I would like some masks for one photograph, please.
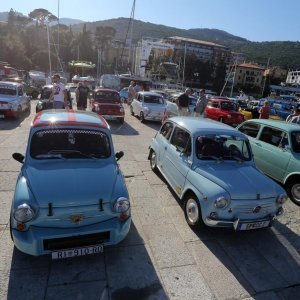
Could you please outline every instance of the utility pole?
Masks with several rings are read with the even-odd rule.
[[[59,69],[60,59],[60,30],[59,26],[60,28],[59,13],[59,6],[60,8],[59,0],[58,1],[58,33],[57,31],[58,39],[57,54],[58,57],[56,58],[58,59],[57,66],[57,70]]]
[[[48,24],[49,26],[48,22],[46,25],[47,31],[48,47],[49,63],[49,75],[51,80],[52,76],[52,72],[51,61],[51,52],[50,45],[49,32],[49,28]]]
[[[185,43],[184,54],[183,69],[183,73],[182,86],[182,90],[184,88],[185,76],[185,71],[186,57],[186,41]]]
[[[133,29],[134,18],[135,10],[135,0],[133,2],[133,4],[130,19],[131,20],[131,24],[130,39],[129,53],[128,58],[128,64],[132,63],[131,64],[131,73],[133,74],[134,68],[133,70],[134,66],[133,60],[132,45]]]

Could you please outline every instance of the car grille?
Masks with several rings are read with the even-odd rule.
[[[253,211],[255,207],[260,206],[261,208],[259,212],[260,214],[264,214],[266,215],[270,213],[274,213],[274,203],[266,203],[268,204],[264,204],[248,205],[250,204],[244,205],[237,205],[232,209],[234,213],[247,214],[253,214]]]
[[[110,240],[110,233],[108,230],[107,232],[103,232],[99,233],[86,235],[76,236],[62,238],[52,239],[47,239],[43,241],[44,249],[45,250],[56,250],[72,248],[76,247],[89,246],[99,244],[106,242]]]

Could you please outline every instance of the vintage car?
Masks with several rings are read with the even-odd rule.
[[[44,86],[43,86],[40,97],[37,102],[36,107],[36,113],[46,109],[53,109],[53,102],[48,100],[51,94],[53,85],[46,85]],[[68,106],[71,110],[73,106],[72,105],[73,99],[71,96],[70,90],[66,85],[67,94]]]
[[[285,188],[291,200],[300,206],[300,125],[281,121],[259,119],[246,121],[238,126],[237,129],[247,135],[251,144],[256,166],[267,175],[284,185]]]
[[[127,103],[128,99],[128,87],[125,87],[119,91],[119,93],[122,103]]]
[[[91,106],[92,111],[103,116],[106,120],[117,120],[121,123],[124,123],[125,113],[125,111],[118,92],[116,90],[112,89],[100,88],[96,88],[93,93],[91,100]]]
[[[220,97],[216,98],[210,98],[205,109],[206,114],[208,118],[230,125],[235,127],[236,126],[244,121],[244,116],[238,111],[238,107],[236,103],[225,97]]]
[[[10,117],[19,118],[24,111],[30,113],[31,108],[30,97],[26,95],[23,84],[18,83],[14,82],[10,82],[0,81],[0,118]]]
[[[260,228],[271,226],[273,221],[283,213],[283,204],[288,198],[281,186],[266,176],[256,168],[247,136],[235,129],[222,123],[206,119],[190,117],[174,117],[167,120],[156,135],[150,146],[149,159],[152,170],[159,170],[174,191],[183,203],[186,220],[190,226],[198,226],[203,224],[214,227],[225,227],[237,230],[244,230]]]
[[[181,93],[176,93],[178,94],[174,94],[170,97],[169,98],[166,103],[167,103],[167,115],[170,117],[177,116],[179,115],[178,111],[178,107],[176,103],[177,98],[179,97]],[[197,97],[195,96],[189,96],[189,110],[190,114],[194,114],[194,112],[196,105],[197,101]]]
[[[135,115],[139,116],[141,122],[144,122],[146,120],[158,121],[162,121],[164,114],[166,110],[166,104],[164,98],[160,94],[149,92],[138,92],[134,98],[130,105],[130,109],[131,115]]]
[[[14,153],[13,157],[23,165],[18,177],[11,208],[10,225],[11,235],[15,245],[22,252],[36,256],[47,254],[51,254],[53,259],[64,258],[102,252],[104,246],[117,244],[125,238],[129,230],[131,221],[129,196],[123,177],[117,162],[123,155],[122,151],[115,153],[112,140],[110,129],[104,118],[92,112],[57,110],[45,110],[35,115],[29,134],[28,144],[25,156],[19,153]]]

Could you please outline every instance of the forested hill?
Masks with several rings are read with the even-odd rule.
[[[143,37],[148,37],[159,38],[173,36],[179,36],[214,42],[223,45],[229,46],[234,52],[241,52],[246,54],[247,60],[266,65],[269,57],[271,66],[279,66],[291,69],[300,68],[300,42],[281,41],[261,42],[251,42],[244,38],[236,36],[224,31],[216,29],[209,29],[205,28],[191,29],[187,30],[155,24],[138,20],[134,20],[133,40],[135,42],[139,40]],[[121,41],[125,40],[129,22],[129,18],[117,18],[108,20],[86,23],[89,30],[94,32],[97,26],[110,26],[115,28],[117,32],[115,38]],[[73,25],[72,27],[74,31],[81,31],[83,26],[83,22],[82,24]]]

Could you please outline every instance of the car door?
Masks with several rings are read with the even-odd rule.
[[[169,144],[165,146],[165,151],[162,160],[162,167],[170,184],[177,194],[181,195],[184,189],[186,177],[189,171],[192,164],[191,155],[191,136],[189,132],[184,129],[180,127],[176,126],[173,131]]]
[[[263,172],[273,178],[279,181],[282,181],[288,165],[291,158],[290,146],[290,142],[288,137],[288,133],[278,128],[267,126],[263,126],[263,127],[259,134],[258,138],[251,143],[255,162],[257,167]]]
[[[134,113],[139,115],[140,112],[138,108],[139,108],[140,95],[141,94],[137,93],[134,98],[131,105],[132,105],[132,108]]]
[[[217,111],[219,110],[219,102],[217,101],[209,100],[205,109],[206,113],[207,113],[207,117],[214,120],[218,120],[218,115]]]
[[[24,94],[24,92],[21,86],[18,86],[17,90],[18,96],[17,94],[18,100],[18,106],[19,104],[22,108],[22,111],[26,110],[27,106],[27,99]]]

